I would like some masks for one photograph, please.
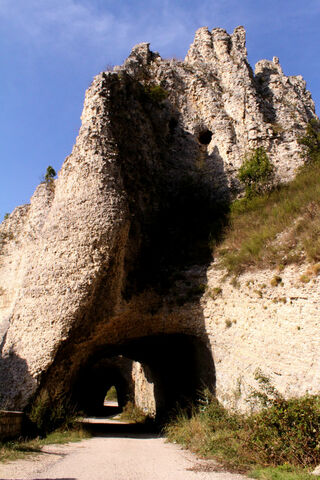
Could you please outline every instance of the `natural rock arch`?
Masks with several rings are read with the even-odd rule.
[[[247,375],[241,362],[247,362],[250,373],[256,361],[240,355],[239,372],[232,372],[238,351],[215,343],[218,326],[224,339],[227,335],[215,321],[215,306],[206,289],[212,255],[210,243],[218,240],[228,216],[228,202],[240,191],[236,173],[246,152],[263,145],[274,164],[280,181],[288,181],[302,162],[301,149],[297,140],[309,120],[315,117],[314,105],[302,77],[285,77],[277,60],[259,62],[254,73],[247,61],[244,27],[237,27],[231,36],[221,29],[199,28],[184,62],[163,60],[144,43],[135,47],[123,66],[99,74],[86,92],[81,128],[75,146],[52,185],[40,184],[28,206],[18,207],[0,226],[0,278],[1,282],[0,301],[0,403],[3,408],[26,409],[41,394],[54,403],[66,396],[82,368],[88,368],[93,357],[108,347],[115,348],[116,355],[126,355],[126,346],[159,338],[177,338],[184,346],[188,343],[183,336],[201,341],[211,352],[207,360],[212,374],[213,344],[225,376],[217,375],[221,392],[243,375]],[[200,126],[215,134],[202,145],[199,141]],[[281,142],[271,121],[281,130]],[[151,370],[158,367],[148,358]]]

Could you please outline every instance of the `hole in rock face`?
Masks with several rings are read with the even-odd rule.
[[[113,386],[112,393],[117,395],[119,412],[129,400],[138,405],[154,404],[156,417],[160,419],[169,415],[171,410],[179,405],[186,408],[199,399],[200,393],[205,387],[214,392],[215,386],[215,371],[211,353],[205,343],[195,336],[182,334],[161,334],[134,339],[122,345],[106,346],[89,360],[86,366],[79,371],[78,378],[73,391],[75,400],[84,413],[92,415],[103,415],[108,414],[105,409],[111,407],[105,402],[107,391]]]
[[[200,133],[198,137],[199,142],[203,145],[208,145],[210,142],[212,138],[212,132],[208,130],[205,130]]]

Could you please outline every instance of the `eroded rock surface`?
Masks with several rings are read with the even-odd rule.
[[[259,146],[264,146],[276,168],[278,180],[288,181],[302,161],[297,140],[315,114],[313,102],[302,77],[288,77],[283,74],[278,59],[259,61],[254,74],[247,60],[244,28],[238,27],[231,36],[221,29],[199,29],[184,61],[164,60],[145,43],[135,46],[122,67],[97,75],[86,93],[81,128],[71,155],[66,159],[56,181],[38,187],[29,205],[17,208],[1,225],[0,278],[0,331],[1,335],[0,384],[0,401],[2,406],[13,409],[24,409],[37,393],[45,391],[53,400],[71,392],[82,370],[90,359],[107,357],[129,351],[133,360],[145,361],[144,354],[130,347],[130,341],[151,336],[180,334],[200,339],[212,356],[216,365],[220,398],[224,393],[218,371],[224,360],[222,350],[215,346],[215,330],[212,326],[215,311],[211,304],[208,308],[200,300],[210,258],[207,238],[213,222],[217,238],[224,221],[224,206],[239,190],[236,174],[245,154]],[[229,391],[247,369],[246,358],[241,358],[242,364],[226,384]],[[229,333],[225,334],[228,367],[220,370],[232,369],[232,347],[234,340]],[[215,374],[212,360],[207,378],[203,366],[198,370],[208,386],[213,387]],[[194,348],[194,356],[198,358],[204,347]],[[286,339],[280,357],[284,362]],[[283,383],[297,380],[288,376]]]

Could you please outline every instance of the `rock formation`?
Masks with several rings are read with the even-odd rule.
[[[122,67],[97,75],[86,93],[80,132],[71,154],[65,161],[56,181],[40,184],[28,205],[16,208],[0,228],[1,249],[0,254],[0,399],[2,406],[12,409],[23,409],[44,392],[51,401],[86,391],[86,381],[80,387],[83,371],[119,354],[142,363],[135,370],[135,378],[144,378],[144,390],[154,392],[155,401],[139,402],[154,411],[159,405],[164,409],[182,397],[191,398],[203,384],[214,391],[227,403],[227,394],[237,388],[239,377],[243,385],[249,384],[254,370],[261,364],[264,341],[260,338],[250,355],[238,349],[238,343],[250,338],[248,349],[259,333],[239,326],[216,334],[215,322],[224,315],[221,305],[217,307],[203,293],[210,261],[208,234],[214,224],[217,238],[224,221],[224,204],[240,191],[236,174],[245,154],[263,145],[276,169],[278,180],[284,182],[292,178],[302,161],[297,140],[315,114],[313,102],[302,77],[285,77],[277,59],[259,61],[254,73],[247,61],[244,28],[238,26],[231,36],[221,29],[199,29],[184,61],[164,60],[145,43],[136,45]],[[285,373],[290,360],[285,339],[279,341],[280,374],[286,389],[297,379]],[[266,370],[273,370],[274,358],[269,357]],[[306,390],[305,385],[295,390],[299,394]]]

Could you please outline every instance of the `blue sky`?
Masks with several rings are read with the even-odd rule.
[[[1,130],[0,153],[1,164],[0,185],[0,222],[6,212],[10,212],[18,205],[28,202],[48,165],[59,170],[66,156],[70,153],[79,129],[84,94],[94,75],[105,69],[109,65],[121,64],[135,44],[144,41],[150,42],[152,50],[157,51],[164,57],[184,57],[192,40],[196,29],[202,26],[225,28],[230,34],[237,25],[244,25],[247,31],[247,46],[249,60],[252,66],[260,59],[278,56],[286,75],[303,75],[311,92],[319,114],[320,92],[319,80],[320,72],[319,46],[320,42],[320,0],[204,0],[147,0],[109,0],[0,0],[0,126]]]

